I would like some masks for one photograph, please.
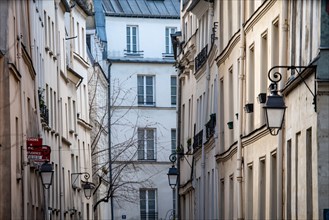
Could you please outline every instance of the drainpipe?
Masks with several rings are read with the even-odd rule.
[[[113,188],[113,184],[112,167],[112,153],[111,134],[111,69],[112,63],[110,59],[107,60],[108,64],[108,131],[109,157],[109,176],[110,184],[110,189],[109,189],[111,193],[110,197],[110,201],[111,205],[110,204],[111,214],[111,220],[114,220],[114,212],[113,205],[114,207],[113,200],[113,191],[112,193]]]
[[[241,23],[240,32],[240,61],[239,86],[239,120],[238,135],[237,158],[237,175],[238,193],[237,191],[238,197],[238,202],[237,219],[244,219],[243,214],[243,203],[242,176],[242,146],[243,124],[243,90],[245,71],[244,66],[245,68],[245,43],[244,20],[244,7],[245,1],[241,1],[241,18],[240,25]]]
[[[62,127],[62,104],[60,84],[60,71],[61,65],[60,61],[61,61],[59,44],[60,46],[60,37],[58,32],[55,34],[56,38],[56,51],[57,63],[56,61],[57,67],[57,84],[58,102],[57,109],[58,107],[57,113],[58,111],[58,130],[59,134],[58,139],[59,137],[58,146],[58,159],[59,157],[58,164],[59,187],[60,195],[60,201],[59,199],[60,207],[60,220],[64,220],[64,196],[62,182],[62,134],[63,136]],[[55,0],[55,23],[57,32],[59,30],[58,19],[58,15],[59,1],[61,0]]]
[[[283,183],[283,137],[282,130],[280,130],[277,137],[277,141],[278,145],[277,152],[278,161],[277,166],[277,193],[278,197],[277,198],[277,216],[278,220],[283,218],[282,212],[283,200],[283,189],[282,191]],[[282,7],[282,11],[280,20],[282,23],[282,27],[280,39],[281,39],[281,43],[279,55],[280,59],[279,61],[281,66],[282,65],[287,65],[287,47],[288,25],[288,1],[281,1]],[[281,80],[279,83],[279,90],[280,90],[285,87],[284,86],[284,82],[285,80]],[[282,72],[282,79],[286,79],[286,72],[284,69]]]
[[[178,69],[178,81],[177,86],[178,86],[177,90],[178,92],[177,97],[178,95],[177,110],[177,146],[181,146],[181,125],[182,127],[181,120],[181,104],[182,86],[182,81],[180,78],[180,74],[184,73],[183,72],[182,67],[179,66]],[[180,175],[179,175],[177,181],[177,191],[176,193],[177,197],[176,202],[177,200],[177,212],[176,210],[177,219],[181,219],[181,209],[180,205],[181,205],[179,193],[180,187]],[[180,156],[178,156],[177,161],[177,168],[179,173],[180,173]]]

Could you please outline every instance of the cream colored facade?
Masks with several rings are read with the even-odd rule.
[[[87,61],[85,33],[86,16],[91,15],[88,7],[83,7],[90,4],[86,1],[80,1],[73,5],[65,0],[43,1],[4,1],[0,3],[2,15],[1,24],[3,28],[1,34],[1,85],[1,135],[1,145],[5,147],[1,156],[1,180],[0,219],[55,219],[92,218],[92,201],[85,198],[81,189],[80,180],[84,177],[80,175],[75,183],[71,173],[91,172],[90,141],[90,131],[88,102],[87,75],[89,65]],[[38,166],[27,158],[27,141],[31,138],[42,138],[42,144],[50,147],[51,151],[50,162],[53,166],[54,172],[52,185],[48,190],[44,190],[40,180]],[[78,187],[73,189],[72,184]]]
[[[184,147],[185,159],[179,160],[180,175],[179,188],[179,214],[181,219],[274,219],[279,218],[324,219],[329,207],[329,186],[328,163],[329,159],[328,140],[328,81],[329,77],[328,66],[328,24],[329,14],[327,1],[223,1],[186,0],[181,2],[181,34],[175,38],[174,42],[177,46],[177,66],[179,70],[179,102],[178,145]],[[278,68],[274,70],[281,73],[283,77],[278,89],[284,97],[287,108],[282,131],[276,136],[272,136],[266,128],[263,105],[257,98],[260,93],[269,95],[268,88],[270,84],[268,73],[271,68],[277,66],[305,66],[309,68],[300,68],[301,75],[285,68]],[[312,105],[314,93],[316,102]],[[246,107],[252,108],[248,113]],[[315,70],[309,66],[317,66]]]

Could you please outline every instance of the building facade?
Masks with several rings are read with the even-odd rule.
[[[88,92],[87,85],[88,81],[87,74],[89,66],[86,50],[86,18],[91,15],[90,1],[76,1],[73,5],[65,0],[54,1],[5,1],[0,3],[2,14],[1,24],[4,30],[1,34],[1,77],[3,77],[1,89],[1,145],[5,147],[1,153],[1,193],[2,191],[0,219],[55,219],[92,218],[92,200],[87,200],[83,193],[81,180],[87,181],[81,174],[86,173],[91,174],[90,139],[91,127],[89,123]],[[40,167],[45,160],[51,164],[53,171],[53,180],[49,189],[43,189],[40,177]]]
[[[181,23],[182,31],[172,40],[177,47],[177,66],[179,70],[179,105],[178,146],[184,146],[184,154],[190,161],[179,159],[180,176],[179,187],[179,214],[182,219],[273,219],[279,218],[326,219],[329,205],[328,188],[329,181],[327,172],[328,166],[328,136],[328,111],[328,43],[325,36],[328,36],[328,1],[219,1],[187,0],[181,2]],[[266,101],[261,98],[270,94],[269,87],[275,73],[281,73],[282,79],[278,85],[278,90],[284,97],[286,108],[283,126],[277,136],[272,136],[266,126],[263,107]]]
[[[113,185],[113,199],[114,219],[164,219],[173,214],[173,191],[168,185],[167,171],[170,166],[169,156],[176,148],[176,77],[170,34],[175,33],[179,28],[179,1],[175,0],[153,1],[121,1],[103,0],[108,47],[107,56],[110,62],[110,68],[109,72],[111,91],[110,99],[111,115],[111,149]]]

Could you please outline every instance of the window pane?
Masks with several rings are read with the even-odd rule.
[[[155,159],[154,156],[154,150],[148,150],[147,153],[147,160],[154,160]]]
[[[177,78],[175,77],[171,77],[171,103],[172,105],[176,105],[176,101],[177,89]]]
[[[143,160],[144,158],[144,130],[140,129],[138,129],[138,158],[139,160]]]
[[[129,53],[130,49],[130,27],[127,27],[126,29],[127,35],[126,39],[127,37],[126,41],[127,39],[127,49]]]
[[[153,140],[154,138],[154,130],[147,130],[147,139],[149,139]]]
[[[148,206],[149,210],[150,211],[155,211],[155,200],[149,200],[149,208]]]
[[[132,30],[132,48],[133,52],[137,52],[137,27],[133,27]]]
[[[144,190],[140,190],[140,211],[141,219],[145,219],[146,220],[146,208],[147,210],[146,203],[147,205],[146,191]]]
[[[153,85],[153,77],[151,76],[147,76],[145,77],[146,79],[146,85]]]
[[[155,200],[155,190],[149,190],[148,193],[148,198],[154,200]]]
[[[171,146],[172,152],[173,154],[176,150],[176,131],[177,130],[173,129],[171,131]]]
[[[146,190],[140,190],[140,199],[144,199],[145,201],[146,197]]]
[[[146,104],[151,105],[155,104],[154,103],[153,100],[153,96],[146,96]]]
[[[154,130],[147,130],[147,137],[146,135],[147,141],[147,159],[154,159]]]
[[[167,27],[166,29],[165,33],[166,31],[165,36],[165,41],[166,53],[169,53],[169,30]]]
[[[137,91],[138,89],[137,93],[138,91],[138,104],[143,104],[144,102],[144,77],[142,76],[138,76],[138,86]]]
[[[171,103],[172,105],[176,105],[177,101],[176,103],[176,96],[172,96]]]
[[[154,100],[153,102],[153,77],[147,76],[146,79],[146,103],[149,104],[153,104]]]

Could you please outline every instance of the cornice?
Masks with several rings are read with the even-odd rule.
[[[192,185],[192,180],[188,180],[187,182],[182,185],[180,185],[179,189],[179,193],[180,195],[184,195],[188,193],[190,191],[194,190],[193,183]]]
[[[244,147],[252,144],[264,137],[268,135],[269,134],[269,130],[267,128],[265,123],[264,125],[263,125],[257,129],[254,130],[247,135],[246,135],[241,138],[242,140],[242,147]]]
[[[215,60],[218,67],[224,62],[231,53],[233,50],[237,45],[240,40],[240,30],[238,30],[232,37],[229,42],[225,48]]]
[[[216,161],[217,163],[224,162],[225,162],[231,158],[232,158],[233,155],[237,153],[237,142],[236,142],[232,144],[229,149],[220,154],[215,155]]]
[[[269,1],[264,1],[264,2],[254,13],[245,23],[244,25],[245,33],[247,33],[253,28],[255,24],[259,22],[259,21],[270,9],[275,3],[278,0],[271,0]]]
[[[78,123],[78,124],[85,128],[89,130],[92,130],[92,125],[91,125],[82,119],[80,118],[79,117],[77,121]]]
[[[82,57],[78,54],[78,53],[74,52],[73,53],[75,60],[76,60],[86,68],[89,68],[90,66],[88,62]]]

